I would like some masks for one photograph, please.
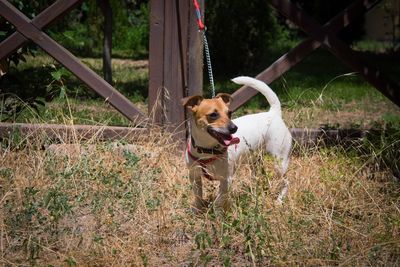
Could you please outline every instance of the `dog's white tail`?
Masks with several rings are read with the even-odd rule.
[[[233,79],[231,80],[237,84],[239,84],[249,86],[255,89],[264,95],[269,103],[271,107],[270,110],[275,112],[279,114],[280,116],[281,112],[281,105],[279,100],[277,96],[269,86],[263,82],[254,78],[245,76],[240,76]]]

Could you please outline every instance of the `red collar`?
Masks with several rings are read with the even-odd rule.
[[[220,155],[224,154],[227,150],[227,147],[225,146],[221,147],[221,145],[216,145],[215,147],[209,148],[201,147],[197,145],[193,137],[194,136],[191,136],[190,141],[188,139],[188,141],[193,149],[197,149],[195,150],[200,154],[205,154]]]
[[[221,157],[219,156],[217,156],[205,159],[201,159],[193,155],[190,151],[190,145],[188,141],[187,146],[187,148],[186,149],[188,154],[191,159],[203,165],[207,165],[207,164],[211,163]]]
[[[190,138],[187,143],[187,145],[186,150],[188,155],[191,159],[199,164],[202,170],[204,176],[209,180],[217,180],[212,176],[210,175],[206,168],[207,165],[211,163],[220,158],[221,158],[221,155],[225,154],[225,153],[227,150],[222,154],[220,154],[217,156],[205,159],[201,159],[193,155],[190,151],[190,146],[192,138]]]
[[[226,154],[228,147],[223,147],[222,151],[215,148],[208,149],[210,148],[202,148],[195,145],[193,137],[191,136],[188,140],[186,150],[188,155],[191,159],[199,164],[205,177],[210,180],[217,180],[212,176],[211,176],[207,170],[207,165],[222,157]],[[196,148],[198,153],[211,154],[216,156],[209,158],[205,159],[201,159],[193,155],[190,151],[190,150],[192,144],[192,147]],[[240,140],[236,137],[237,139],[235,143],[231,143],[231,145],[234,144],[236,148],[237,144]]]

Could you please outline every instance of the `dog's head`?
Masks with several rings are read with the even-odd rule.
[[[229,109],[229,105],[231,101],[231,97],[229,94],[221,93],[214,98],[210,99],[205,99],[201,96],[193,96],[182,99],[182,104],[192,113],[195,124],[196,127],[216,140],[220,145],[227,146],[239,143],[239,138],[231,136],[237,131],[237,127],[231,120],[231,112]]]

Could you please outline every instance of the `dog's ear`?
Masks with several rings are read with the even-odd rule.
[[[192,96],[186,97],[181,100],[183,106],[188,108],[195,112],[196,108],[201,102],[204,98],[202,96],[196,95],[197,96]]]
[[[229,106],[229,105],[232,101],[232,98],[230,94],[224,93],[220,93],[216,95],[215,98],[221,98],[224,102],[225,104]]]

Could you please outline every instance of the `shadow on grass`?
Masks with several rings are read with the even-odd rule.
[[[38,67],[31,67],[23,69],[10,68],[10,72],[0,78],[0,94],[4,94],[11,93],[16,95],[23,100],[34,97],[38,97],[47,98],[47,88],[54,80],[51,74],[55,69],[49,66]],[[147,98],[148,78],[146,77],[138,77],[128,81],[118,81],[113,85],[116,89],[129,98],[134,99],[143,100]],[[66,86],[68,94],[78,99],[100,99],[101,97],[94,91],[88,87],[71,73],[69,73],[63,80]]]

